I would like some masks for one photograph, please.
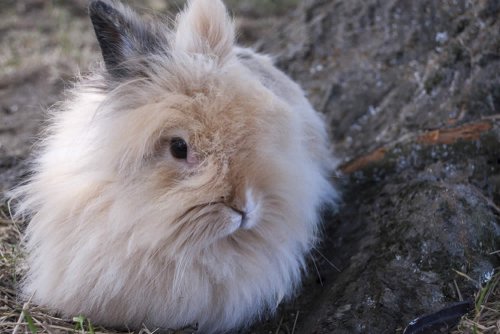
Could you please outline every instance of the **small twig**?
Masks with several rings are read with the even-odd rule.
[[[315,268],[315,270],[318,276],[320,283],[322,287],[324,286],[323,283],[319,270],[316,264],[316,262],[313,256],[311,256],[313,264]]]
[[[463,298],[461,292],[455,279],[453,281],[460,301],[463,301]]]
[[[54,333],[51,329],[37,319],[33,317],[32,317],[34,321],[46,331],[50,334]]]
[[[158,328],[154,330],[151,332],[143,322],[143,327],[141,328],[141,332],[143,332],[147,334],[153,334],[160,329],[158,329]],[[176,333],[174,330],[174,334]]]
[[[14,221],[14,216],[12,212],[11,206],[12,198],[11,198],[7,201],[6,205],[8,212],[10,220]]]
[[[16,334],[24,319],[24,312],[28,310],[29,306],[29,305],[34,294],[32,294],[28,301],[23,305],[21,312],[15,327],[12,333],[12,334]]]
[[[278,329],[277,327],[275,334],[279,334],[279,330],[280,331],[283,320],[283,316],[282,316],[278,325]]]
[[[333,91],[334,85],[333,83],[330,83],[324,93],[322,101],[321,101],[319,110],[326,113],[326,108],[331,97]]]
[[[341,270],[336,266],[325,256],[316,248],[313,249],[317,252],[318,252],[319,255],[331,266],[336,270],[339,272],[341,272]]]
[[[482,308],[486,310],[490,311],[494,313],[500,313],[500,310],[496,309],[494,309],[490,307],[483,305],[481,305]]]
[[[294,334],[295,332],[295,330],[298,318],[300,311],[297,310],[297,311],[293,325],[291,334]]]
[[[474,283],[475,283],[475,284],[479,289],[481,286],[478,281],[473,279],[469,276],[466,274],[454,269],[451,269],[454,271],[459,275]]]

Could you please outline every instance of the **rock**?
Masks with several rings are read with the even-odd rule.
[[[478,140],[470,142],[461,141],[451,145],[425,146],[409,142],[392,147],[382,160],[352,174],[345,182],[344,205],[328,231],[328,241],[321,247],[325,256],[341,262],[342,272],[335,275],[318,296],[318,301],[300,327],[303,333],[393,333],[419,315],[439,310],[447,304],[460,299],[455,283],[464,299],[472,298],[478,287],[456,274],[459,270],[482,284],[499,263],[489,254],[500,246],[499,209],[486,194],[494,191],[498,196],[498,183],[485,182],[485,178],[500,171],[496,150],[500,137],[500,131],[497,127]]]
[[[416,1],[406,0],[380,1],[375,0],[331,1],[307,0],[273,35],[262,42],[261,47],[264,51],[280,55],[279,65],[306,88],[315,106],[327,115],[338,153],[346,160],[401,138],[418,130],[440,128],[500,113],[500,80],[497,74],[500,70],[500,26],[496,1],[470,1],[462,0],[439,2],[428,0]],[[448,37],[446,41],[435,39],[444,34]]]

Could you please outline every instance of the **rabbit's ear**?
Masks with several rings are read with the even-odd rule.
[[[220,0],[190,0],[186,9],[179,16],[177,20],[177,30],[175,36],[175,49],[191,53],[198,53],[213,56],[222,64],[231,54],[234,44],[234,39],[235,31],[232,19],[230,18],[224,5]]]
[[[152,30],[152,27],[145,22],[133,11],[117,2],[110,0],[92,0],[89,6],[89,14],[94,27],[95,33],[100,46],[107,71],[116,79],[128,77],[134,74],[133,64],[132,60],[148,54],[160,48],[159,40]]]

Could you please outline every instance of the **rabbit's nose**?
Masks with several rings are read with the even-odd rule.
[[[241,215],[243,221],[244,219],[245,221],[246,216],[246,212],[237,208],[231,206],[230,208],[237,213]]]
[[[230,223],[231,221],[230,228],[230,233],[231,233],[235,232],[241,228],[244,228],[247,221],[246,217],[247,217],[246,213],[236,208],[226,205],[227,210],[227,218],[228,216]]]
[[[247,216],[246,212],[237,208],[233,206],[227,206],[237,215],[239,222],[239,227],[244,227],[247,220]],[[239,215],[239,218],[238,216]]]

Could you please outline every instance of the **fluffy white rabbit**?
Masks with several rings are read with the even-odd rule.
[[[318,239],[319,209],[337,196],[328,177],[334,165],[324,122],[307,101],[301,88],[275,67],[268,57],[235,46],[233,24],[220,0],[192,0],[178,17],[174,30],[161,22],[148,22],[117,1],[96,1],[90,2],[90,15],[103,56],[104,66],[77,83],[63,103],[51,111],[51,119],[35,154],[32,177],[13,192],[18,199],[17,214],[31,219],[27,229],[28,271],[23,287],[24,295],[67,316],[82,314],[101,325],[134,328],[143,326],[173,328],[198,324],[200,333],[224,332],[246,326],[266,313],[273,312],[283,298],[291,296],[300,283],[306,256]]]

